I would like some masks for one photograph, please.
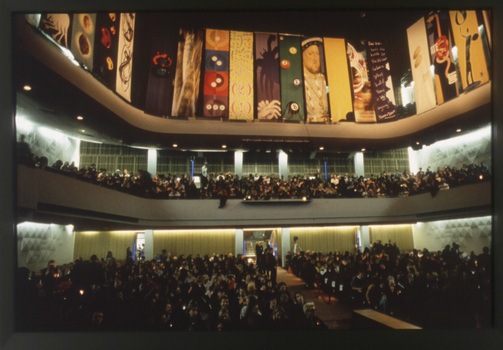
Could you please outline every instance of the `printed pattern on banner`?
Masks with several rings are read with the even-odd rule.
[[[357,51],[348,41],[347,46],[347,53],[351,69],[352,77],[352,83],[354,95],[354,102],[353,100],[355,121],[358,122],[376,122],[376,118],[373,100],[371,83],[368,76],[367,65],[364,52]]]
[[[303,86],[303,74],[301,44],[301,36],[279,34],[280,71],[282,115],[284,120],[291,121],[305,121],[305,108]]]
[[[39,24],[39,28],[57,42],[60,46],[70,50],[71,44],[72,19],[70,14],[62,13],[44,13],[41,17]]]
[[[115,90],[117,65],[116,63],[118,46],[119,20],[118,14],[114,13],[97,13],[96,20],[96,31],[94,53],[93,73],[110,89]]]
[[[96,14],[90,13],[73,14],[73,22],[71,46],[71,51],[77,61],[86,66],[91,72],[93,69],[93,60],[95,36]]]
[[[216,117],[227,118],[229,115],[228,111],[229,85],[229,46],[230,40],[229,35],[229,31],[224,30],[206,29],[204,86],[203,109],[203,117]]]
[[[411,63],[411,71],[414,84],[414,89],[416,104],[416,114],[420,114],[433,108],[436,106],[436,101],[432,73],[430,69],[430,53],[427,38],[426,27],[424,18],[421,18],[414,24],[407,29],[408,46],[409,50],[409,56]]]
[[[351,91],[352,87],[350,81],[346,51],[346,46],[345,39],[329,38],[323,38],[324,50],[327,75],[327,81],[329,88],[329,98],[331,122],[335,123],[341,120],[345,120],[348,113],[353,112],[353,107]]]
[[[120,18],[120,27],[118,37],[118,49],[116,89],[116,92],[128,101],[131,102],[131,82],[133,62],[134,32],[135,33],[135,13],[121,13]]]
[[[306,37],[302,42],[302,57],[304,84],[305,101],[306,109],[306,121],[310,123],[324,123],[329,121],[329,116],[328,89],[325,71],[324,61],[323,40],[319,37]]]
[[[257,119],[266,120],[280,120],[282,115],[281,108],[280,81],[279,47],[278,42],[278,35],[271,33],[255,33],[255,69],[256,78],[255,82],[256,92],[256,97]]]
[[[480,34],[478,29],[479,25],[475,11],[449,11],[454,41],[456,45],[457,49],[458,62],[463,91],[466,92],[471,90],[476,87],[489,81],[489,77],[484,50]]]
[[[172,112],[172,116],[179,117],[194,117],[196,114],[197,105],[199,97],[199,93],[202,55],[204,38],[204,31],[200,30],[192,30],[180,29],[179,39],[177,53],[177,58],[173,99]]]
[[[394,93],[390,69],[390,65],[385,46],[382,42],[367,41],[366,46],[367,47],[369,71],[372,88],[372,92],[377,122],[384,122],[393,121],[397,119]]]
[[[242,120],[253,120],[254,113],[253,102],[254,104],[253,71],[253,33],[249,32],[230,31],[230,54],[229,77],[229,119]]]
[[[162,116],[168,116],[171,112],[173,93],[173,84],[175,76],[176,59],[177,51],[177,32],[173,32],[167,28],[160,19],[158,22],[152,23],[152,46],[150,56],[150,67],[148,76],[145,105],[145,112],[153,115]],[[137,48],[139,42],[137,40]]]
[[[448,12],[443,11],[438,11],[426,17],[426,25],[430,50],[431,60],[433,64],[435,72],[435,87],[437,99],[437,104],[441,104],[452,99],[458,95],[457,88],[457,75],[455,63],[451,52],[452,48],[452,42],[449,28],[450,28]]]

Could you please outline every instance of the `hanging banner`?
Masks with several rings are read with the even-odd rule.
[[[62,13],[43,13],[41,17],[39,24],[39,28],[45,33],[55,40],[57,44],[66,49],[70,49],[71,45],[72,16],[70,14]]]
[[[436,106],[436,101],[432,75],[430,68],[430,59],[425,22],[424,17],[417,21],[417,22],[407,29],[408,46],[409,50],[409,56],[411,63],[411,71],[414,84],[414,89],[416,104],[416,114],[420,114],[433,108]]]
[[[229,35],[229,31],[224,30],[206,29],[205,52],[205,60],[203,110],[203,116],[208,117],[215,117],[228,118],[229,114],[228,112],[229,82],[229,46],[230,40]]]
[[[266,120],[281,120],[280,72],[279,57],[278,35],[270,33],[255,33],[255,76],[257,119]]]
[[[133,62],[133,52],[135,28],[135,13],[120,13],[120,24],[118,36],[118,54],[117,63],[116,92],[129,102],[131,102],[131,82]]]
[[[489,81],[489,77],[484,50],[479,30],[479,25],[475,11],[449,11],[454,41],[457,48],[457,52],[458,62],[463,92],[469,91],[476,87]]]
[[[178,40],[178,33],[166,25],[162,17],[158,17],[150,23],[150,32],[152,36],[152,45],[150,51],[148,77],[145,100],[145,112],[153,115],[162,116],[166,116],[171,113],[173,94],[173,86],[175,75],[176,60]],[[139,43],[137,42],[137,49]]]
[[[439,11],[431,14],[426,18],[426,26],[430,50],[431,62],[433,62],[435,77],[435,87],[437,99],[437,104],[441,104],[452,99],[458,95],[457,86],[457,74],[454,60],[451,52],[452,48],[452,42],[450,34],[450,22],[448,13],[444,11]]]
[[[199,95],[202,53],[204,38],[204,32],[199,30],[189,30],[181,29],[180,31],[177,54],[172,112],[172,116],[181,117],[195,117],[196,111]]]
[[[96,14],[90,13],[85,13],[83,14],[74,14],[73,17],[72,38],[71,43],[71,51],[75,59],[85,66],[86,66],[89,71],[93,71],[93,60],[95,36]]]
[[[230,31],[230,53],[229,76],[229,119],[238,120],[253,120],[254,114],[254,110],[253,105],[254,101],[253,86],[254,71],[253,51],[253,33],[249,32]]]
[[[97,13],[96,18],[96,33],[94,51],[93,73],[110,89],[115,90],[117,65],[118,40],[119,24],[119,15],[115,13]]]
[[[366,49],[368,56],[368,64],[374,105],[377,122],[385,122],[397,120],[396,105],[390,69],[390,65],[385,46],[382,42],[371,41],[367,41],[366,45]]]
[[[354,101],[353,101],[355,121],[358,122],[376,122],[376,117],[374,109],[374,105],[372,95],[372,90],[371,83],[368,76],[367,66],[364,49],[360,51],[357,51],[354,46],[347,42],[347,54],[351,70]]]
[[[327,80],[329,91],[330,116],[333,123],[337,122],[340,120],[345,120],[348,113],[353,112],[353,107],[351,91],[351,86],[349,73],[345,39],[329,38],[323,38],[326,68]]]
[[[305,109],[303,88],[303,74],[301,44],[301,36],[279,34],[279,41],[280,75],[282,115],[284,120],[291,121],[304,121],[305,117]]]
[[[305,37],[302,42],[302,56],[305,100],[306,110],[306,121],[310,123],[325,123],[329,121],[328,87],[327,85],[323,45],[323,40],[319,37]]]

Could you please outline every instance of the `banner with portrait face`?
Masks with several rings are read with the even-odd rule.
[[[135,29],[135,21],[136,13],[120,13],[120,23],[118,37],[117,75],[116,80],[116,92],[129,102],[131,102],[131,93],[133,58],[134,41]]]
[[[39,24],[40,30],[50,36],[57,44],[66,49],[70,49],[71,45],[72,17],[72,15],[64,13],[43,13],[41,17]]]
[[[330,117],[332,122],[337,122],[340,120],[345,120],[348,113],[353,112],[353,107],[351,91],[351,87],[346,50],[346,44],[345,39],[329,38],[324,37],[323,40],[325,57],[327,80],[329,91]]]
[[[304,84],[304,93],[306,109],[306,121],[310,123],[325,123],[329,121],[329,116],[328,89],[326,76],[323,41],[322,37],[304,37],[302,41],[302,57]]]
[[[177,117],[195,117],[199,98],[201,67],[202,55],[204,39],[204,31],[200,30],[194,30],[180,29],[178,42],[176,66],[173,99],[172,111],[171,115]]]
[[[357,50],[349,41],[347,44],[347,54],[350,66],[353,91],[353,101],[355,121],[358,122],[376,122],[376,117],[374,107],[371,82],[368,75],[366,57],[364,48]]]
[[[206,29],[205,44],[205,63],[203,99],[203,116],[208,117],[228,118],[229,114],[228,110],[229,102],[229,56],[230,34],[227,30]]]
[[[303,77],[302,56],[301,37],[296,35],[291,35],[279,34],[279,41],[280,74],[281,92],[281,103],[283,120],[292,121],[305,121],[305,107],[303,87]]]
[[[94,46],[95,36],[96,14],[92,13],[73,14],[73,22],[71,46],[71,51],[77,61],[86,66],[89,71],[93,71],[93,64]]]
[[[115,91],[116,82],[118,42],[120,15],[117,13],[100,13],[102,12],[96,14],[96,29],[94,51],[93,73],[109,88]]]
[[[444,11],[437,11],[430,14],[426,17],[426,26],[430,50],[431,62],[433,62],[435,78],[435,87],[437,99],[437,104],[441,104],[452,99],[458,95],[458,82],[455,62],[452,53],[452,43],[450,27],[450,21],[448,12]]]
[[[409,56],[411,63],[411,71],[414,84],[414,89],[416,104],[416,114],[420,114],[433,108],[436,106],[436,98],[434,89],[432,73],[430,69],[430,51],[427,39],[426,27],[424,18],[420,18],[417,22],[407,29],[408,46],[409,50]]]
[[[255,32],[255,79],[256,99],[257,119],[266,120],[281,120],[281,106],[280,83],[279,48],[278,43],[278,35],[274,33],[261,33]]]
[[[253,120],[254,114],[254,90],[253,85],[254,71],[253,48],[253,32],[230,31],[230,53],[229,76],[229,119],[238,120]]]
[[[482,41],[479,31],[479,25],[475,11],[466,11],[449,11],[454,41],[457,48],[457,53],[459,69],[463,91],[467,92],[489,81],[489,73],[486,63],[486,59]]]
[[[396,106],[389,61],[385,46],[382,42],[374,41],[366,41],[366,49],[368,57],[368,65],[372,90],[372,94],[377,122],[385,122],[397,120]]]
[[[173,94],[173,85],[175,77],[176,60],[178,43],[178,31],[166,25],[165,17],[157,16],[150,19],[149,27],[152,43],[149,56],[149,66],[145,100],[145,112],[153,115],[162,116],[167,116],[171,113]],[[139,41],[137,40],[136,47],[138,48]]]

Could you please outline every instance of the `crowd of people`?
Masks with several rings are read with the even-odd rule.
[[[383,244],[379,241],[370,248],[354,253],[333,252],[326,254],[306,251],[294,254],[289,253],[286,259],[288,268],[305,282],[308,287],[324,291],[329,296],[328,303],[332,297],[349,304],[353,309],[370,308],[425,328],[460,327],[475,328],[491,326],[491,254],[487,247],[479,254],[462,252],[455,242],[440,251],[414,250],[403,254],[394,242]]]
[[[46,157],[29,157],[18,155],[18,160],[22,163],[35,167],[59,172],[91,183],[143,197],[163,199],[220,199],[223,207],[227,199],[241,199],[246,198],[254,200],[301,198],[361,198],[404,197],[428,192],[433,196],[441,190],[447,190],[458,186],[491,180],[490,168],[483,162],[479,164],[465,164],[460,168],[445,165],[434,170],[429,167],[424,171],[421,167],[417,173],[396,170],[392,175],[385,172],[367,177],[353,174],[334,174],[326,180],[319,175],[313,176],[296,175],[285,178],[283,176],[250,174],[242,176],[234,175],[229,172],[224,174],[208,173],[204,164],[199,182],[185,174],[157,174],[153,176],[147,171],[139,170],[137,174],[131,173],[126,169],[110,173],[105,169],[97,169],[95,164],[83,165],[80,169],[72,162],[55,161],[50,167]]]
[[[187,255],[172,256],[164,250],[154,259],[149,260],[141,258],[133,260],[129,252],[125,260],[117,260],[110,251],[106,258],[98,259],[95,254],[88,260],[77,259],[73,263],[57,266],[52,259],[44,270],[32,272],[25,268],[18,268],[16,276],[16,317],[18,329],[26,331],[113,331],[117,330],[204,331],[306,329],[326,329],[326,325],[316,316],[314,303],[305,301],[301,292],[290,293],[285,283],[277,283],[275,274],[265,265],[251,261],[243,256],[238,256],[215,254],[211,256]],[[269,247],[261,253],[266,261],[271,252]]]

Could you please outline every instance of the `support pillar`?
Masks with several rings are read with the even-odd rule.
[[[354,161],[355,171],[356,177],[365,176],[363,152],[356,152],[354,156]]]
[[[286,257],[287,253],[291,251],[290,242],[290,229],[288,228],[282,228],[281,231],[281,250],[282,254],[281,255],[282,267],[286,267]]]
[[[153,230],[149,229],[151,230],[145,230],[145,246],[144,251],[145,259],[148,260],[152,260],[154,256],[154,245]]]
[[[242,177],[243,167],[243,151],[235,151],[234,154],[234,174],[239,176],[240,179]]]
[[[244,234],[243,229],[236,229],[235,232],[235,256],[238,256],[239,254],[244,255]]]
[[[285,181],[288,177],[288,154],[286,154],[283,150],[279,150],[278,155],[279,175],[280,180],[283,177]]]
[[[360,242],[362,250],[362,252],[365,248],[369,248],[370,250],[370,239],[369,226],[365,225],[361,225],[359,229],[360,229]]]
[[[157,150],[155,149],[148,149],[147,167],[147,171],[152,175],[152,178],[156,173],[157,175]]]

